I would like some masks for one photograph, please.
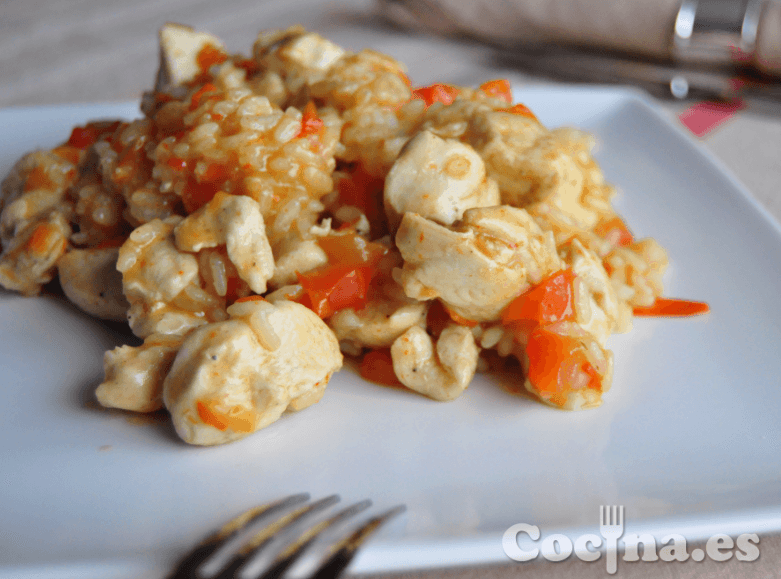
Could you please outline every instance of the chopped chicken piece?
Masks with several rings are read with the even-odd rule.
[[[129,305],[123,294],[122,275],[116,268],[117,257],[119,252],[119,248],[101,248],[97,249],[73,249],[61,257],[57,264],[60,283],[65,294],[71,302],[87,313],[103,319],[119,321],[126,320]]]
[[[404,385],[435,400],[450,401],[460,396],[472,380],[477,367],[479,352],[470,329],[456,324],[451,324],[442,331],[437,341],[435,350],[431,336],[421,327],[413,326],[395,340],[391,348],[391,355],[395,374]]]
[[[285,31],[277,31],[271,34],[261,32],[253,48],[254,57],[265,69],[286,79],[288,85],[295,92],[305,84],[311,84],[323,78],[330,67],[345,54],[344,49],[315,33],[309,33],[297,26]]]
[[[506,206],[468,209],[462,221],[450,229],[412,213],[405,214],[396,237],[396,243],[405,261],[403,269],[394,271],[394,276],[410,298],[425,300],[439,297],[455,313],[467,319],[478,321],[492,321],[498,319],[500,312],[518,295],[561,267],[551,235],[543,233],[524,210]]]
[[[565,262],[572,270],[576,276],[576,284],[574,306],[577,323],[596,338],[600,345],[604,347],[608,337],[619,328],[618,321],[619,315],[618,302],[609,277],[598,256],[584,247],[576,237],[568,244],[560,249],[560,254]]]
[[[54,277],[56,263],[66,250],[71,231],[68,219],[72,211],[72,203],[66,200],[67,189],[74,181],[76,173],[74,164],[51,152],[38,151],[28,154],[18,161],[3,182],[0,200],[0,240],[2,247],[0,258],[0,286],[29,295],[35,295],[40,292],[43,284],[47,283]]]
[[[71,230],[70,225],[60,212],[53,212],[44,220],[35,222],[18,232],[11,242],[3,244],[3,252],[0,258],[0,285],[7,289],[14,290],[29,296],[39,294],[43,284],[48,283],[55,276],[55,264],[66,251]]]
[[[106,352],[104,356],[104,381],[97,387],[96,396],[102,406],[140,412],[152,412],[163,407],[162,399],[163,383],[181,344],[182,337],[158,334],[152,334],[146,338],[142,345],[135,347],[125,345]]]
[[[410,300],[401,301],[388,298],[378,300],[372,300],[363,308],[357,311],[349,308],[338,311],[328,319],[328,324],[341,343],[346,341],[350,342],[351,349],[366,347],[377,348],[388,347],[402,334],[412,326],[419,326],[425,328],[427,304]]]
[[[273,276],[269,281],[270,286],[278,288],[290,284],[297,283],[296,272],[304,273],[328,263],[328,256],[315,240],[288,239],[282,242],[279,247]]]
[[[3,180],[0,198],[0,239],[5,247],[17,233],[36,221],[44,219],[51,211],[59,211],[67,218],[72,208],[70,203],[65,200],[68,187],[73,184],[76,177],[75,165],[52,152],[44,151],[37,151],[26,155],[16,163],[7,177]]]
[[[205,61],[208,65],[208,59],[203,59],[199,63],[199,56],[210,49],[225,52],[224,46],[220,39],[208,33],[196,31],[190,27],[181,24],[167,23],[160,30],[159,36],[160,46],[160,65],[157,81],[156,90],[160,91],[172,86],[184,84],[194,79],[204,71],[202,65]]]
[[[174,231],[177,248],[182,251],[197,252],[204,248],[211,248],[225,244],[228,257],[235,267],[240,278],[246,282],[252,290],[259,294],[266,292],[266,283],[274,271],[274,261],[259,204],[249,197],[218,192],[210,202],[177,225]]]
[[[486,178],[485,166],[479,155],[469,146],[454,140],[445,140],[428,131],[422,131],[407,144],[392,167],[385,181],[384,200],[386,213],[391,231],[396,229],[404,213],[411,212],[445,225],[449,225],[462,218],[464,210],[475,207],[487,207],[499,205],[499,191],[495,181]]]
[[[184,335],[195,327],[214,321],[224,319],[224,301],[201,288],[198,263],[194,255],[178,251],[174,243],[174,229],[182,221],[181,217],[175,216],[162,221],[156,219],[135,229],[120,249],[116,268],[123,274],[123,289],[130,306],[128,317],[131,328],[136,335],[143,338],[155,333]]]
[[[559,208],[573,219],[578,226],[587,228],[592,226],[598,221],[598,213],[587,203],[590,189],[585,186],[601,175],[583,174],[595,166],[587,153],[592,141],[585,141],[580,133],[565,128],[548,131],[536,121],[525,116],[493,111],[473,116],[469,140],[485,160],[488,174],[498,182],[501,193],[502,203],[518,207],[524,207],[544,201]]]
[[[282,300],[274,304],[261,300],[235,303],[227,309],[231,319],[195,329],[184,341],[164,384],[164,404],[171,413],[176,431],[182,439],[191,444],[210,445],[220,444],[241,438],[276,421],[286,409],[298,410],[317,402],[322,395],[331,375],[342,366],[342,358],[336,338],[321,319],[310,310],[296,303]]]

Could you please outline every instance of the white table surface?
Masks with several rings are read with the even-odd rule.
[[[0,107],[134,100],[152,84],[157,65],[157,29],[166,21],[180,22],[210,31],[225,40],[230,50],[249,52],[258,30],[300,23],[349,49],[372,48],[389,54],[407,64],[414,85],[424,85],[435,81],[473,85],[492,78],[504,77],[530,83],[542,82],[524,75],[519,71],[497,66],[488,48],[440,39],[410,35],[386,25],[372,14],[371,0],[235,0],[227,3],[202,0],[138,0],[134,3],[117,0],[6,0],[0,4]],[[777,220],[781,221],[781,116],[748,108],[701,140],[703,146],[716,155]],[[777,577],[781,562],[781,537],[761,537],[759,560],[751,563],[707,561],[679,563],[620,563],[617,577],[676,578]],[[509,564],[489,567],[456,568],[382,576],[414,579],[475,578],[499,579],[512,578],[607,577],[604,565],[582,562],[573,557],[562,563]],[[659,101],[662,108],[673,118],[693,103]]]

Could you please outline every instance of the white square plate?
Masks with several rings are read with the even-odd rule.
[[[598,136],[597,156],[609,181],[620,188],[616,204],[637,236],[653,236],[668,250],[672,265],[666,277],[667,295],[708,301],[713,312],[697,319],[637,319],[632,333],[611,338],[616,360],[614,384],[601,408],[580,413],[562,412],[505,392],[493,378],[480,376],[456,402],[444,403],[363,382],[348,371],[335,376],[322,402],[234,444],[213,448],[191,448],[178,441],[167,423],[140,424],[127,416],[86,406],[102,376],[102,354],[124,338],[54,298],[28,299],[0,292],[1,446],[0,517],[5,533],[0,545],[0,578],[156,577],[210,529],[246,508],[293,492],[308,491],[318,497],[338,491],[346,501],[372,497],[377,509],[403,502],[409,510],[361,552],[352,570],[366,572],[505,561],[500,535],[513,523],[537,524],[544,534],[598,532],[598,505],[625,504],[627,532],[682,533],[690,542],[716,533],[781,532],[781,394],[781,307],[781,237],[778,226],[705,151],[635,92],[598,88],[538,88],[515,92],[549,126],[576,125]],[[94,118],[137,116],[135,104],[120,104],[0,110],[0,169],[3,175],[24,151],[65,141],[73,125]]]

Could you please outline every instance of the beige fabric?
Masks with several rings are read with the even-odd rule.
[[[681,0],[479,0],[468,2],[459,0],[379,0],[383,15],[403,26],[450,35],[471,35],[487,42],[513,45],[517,44],[546,42],[612,50],[658,57],[671,57],[674,27]],[[758,33],[755,59],[758,67],[767,73],[781,75],[781,1],[767,0],[763,7]]]
[[[656,56],[667,56],[680,0],[531,0],[476,0],[470,3],[459,0],[383,0],[379,3],[386,15],[401,24],[418,28],[429,28],[443,34],[470,34],[492,42],[507,44],[553,42],[601,47]]]

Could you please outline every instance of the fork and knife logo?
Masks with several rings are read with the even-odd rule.
[[[605,540],[606,544],[606,557],[607,573],[614,574],[617,572],[617,562],[618,540],[623,534],[624,530],[624,506],[603,506],[600,506],[600,533]]]
[[[519,562],[534,560],[541,552],[546,560],[554,562],[562,561],[569,557],[574,551],[578,558],[584,561],[597,561],[601,556],[600,548],[604,538],[606,553],[607,572],[614,575],[617,571],[618,547],[618,541],[624,534],[624,506],[604,506],[600,507],[600,530],[601,538],[594,534],[586,534],[579,537],[573,542],[567,536],[560,534],[554,534],[547,537],[543,541],[540,548],[525,550],[519,546],[517,539],[520,534],[525,534],[534,541],[540,540],[540,534],[539,526],[522,523],[511,526],[504,534],[502,540],[503,549],[508,557]]]
[[[538,548],[525,550],[518,544],[518,537],[523,533],[535,543],[541,536],[539,527],[523,523],[511,526],[502,536],[502,544],[505,554],[512,559],[521,562],[535,560],[540,553],[550,562],[564,561],[574,552],[581,561],[590,562],[598,560],[602,555],[601,547],[604,541],[607,573],[612,575],[617,572],[619,538],[625,548],[624,561],[639,561],[639,545],[643,545],[642,560],[647,561],[703,561],[706,555],[713,561],[727,561],[734,556],[736,560],[750,562],[759,558],[759,536],[755,533],[743,533],[735,539],[723,533],[716,533],[708,539],[704,549],[698,547],[688,552],[685,538],[678,534],[669,534],[662,538],[663,548],[657,552],[657,543],[654,536],[647,533],[640,535],[634,533],[624,534],[624,506],[602,505],[600,511],[599,535],[589,533],[577,537],[574,541],[565,535],[557,533],[546,536]]]

